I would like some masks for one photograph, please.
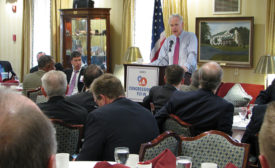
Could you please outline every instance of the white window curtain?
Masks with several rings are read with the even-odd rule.
[[[149,63],[150,61],[151,44],[152,28],[152,24],[154,8],[154,0],[135,0],[135,11],[134,13],[135,17],[134,36],[134,45],[135,47],[139,47],[141,54],[145,63]]]
[[[50,43],[51,39],[50,22],[50,0],[33,0],[33,28],[32,51],[32,55],[31,64],[30,64],[32,67],[37,65],[37,60],[36,56],[38,52],[42,51],[49,55],[51,52],[51,47]]]

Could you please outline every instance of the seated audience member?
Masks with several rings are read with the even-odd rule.
[[[139,149],[141,144],[152,140],[158,136],[159,132],[157,124],[151,112],[137,103],[125,98],[124,89],[119,79],[110,74],[104,74],[93,81],[91,88],[94,98],[99,107],[99,108],[88,114],[88,117],[85,126],[84,142],[80,153],[77,158],[77,160],[92,160],[101,161],[105,160],[110,161],[114,161],[114,148],[124,146],[129,147],[130,153],[137,154],[139,153]]]
[[[0,81],[12,79],[16,76],[15,72],[13,70],[11,65],[9,61],[0,61]],[[7,79],[3,79],[3,77],[1,75],[2,72],[8,72],[8,77]]]
[[[258,146],[258,137],[255,135],[259,133],[263,121],[267,106],[267,104],[263,104],[265,105],[260,105],[254,106],[253,110],[252,111],[252,116],[250,121],[246,128],[246,129],[241,141],[242,143],[246,143],[250,144],[250,153],[252,157],[258,157],[259,153],[257,152],[259,151]],[[256,158],[255,160],[257,160]]]
[[[261,163],[262,168],[271,168],[275,167],[275,158],[274,160],[275,152],[275,134],[274,130],[275,126],[275,102],[273,102],[268,105],[264,119],[262,126],[259,133],[259,138],[260,154],[259,159]]]
[[[93,98],[93,96],[89,89],[92,82],[97,78],[103,74],[103,72],[99,66],[92,64],[90,64],[85,70],[83,79],[84,85],[86,91],[70,96],[66,97],[66,100],[70,102],[75,103],[81,106],[86,108],[89,113],[95,109],[96,109],[96,104]]]
[[[162,86],[155,86],[150,89],[149,94],[148,96],[144,97],[143,102],[144,107],[150,109],[150,103],[153,103],[155,107],[155,109],[154,113],[164,106],[170,98],[173,92],[180,88],[179,87],[183,77],[184,71],[182,67],[174,64],[175,65],[170,65],[166,67],[165,72],[164,81],[165,79],[166,84]]]
[[[30,90],[35,89],[41,86],[41,79],[44,74],[49,71],[55,69],[54,65],[54,61],[52,57],[50,56],[44,55],[43,57],[42,55],[38,61],[38,66],[39,70],[33,73],[30,73],[25,76],[23,82],[23,94],[26,95],[27,90]]]
[[[55,69],[58,70],[63,71],[64,69],[61,63],[55,63]],[[38,71],[38,66],[39,65],[35,66],[30,69],[30,73],[32,73]],[[45,52],[38,52],[37,55],[37,62],[41,56],[46,55]]]
[[[24,96],[20,95],[9,90],[0,89],[0,138],[0,159],[1,157],[0,166],[2,168],[13,168],[17,167],[32,168],[55,168],[56,139],[53,126],[47,118],[33,102]]]
[[[275,100],[275,79],[271,82],[273,83],[269,86],[268,87],[266,90],[261,91],[259,95],[257,97],[255,101],[255,104],[266,104],[270,102]]]
[[[60,119],[67,123],[74,124],[84,124],[86,119],[87,114],[87,110],[85,108],[74,103],[69,102],[65,100],[65,95],[68,88],[66,77],[66,75],[61,71],[57,71],[53,70],[48,72],[42,77],[42,89],[41,87],[42,93],[50,99],[47,102],[38,104],[40,108],[49,118]]]
[[[191,85],[181,85],[180,88],[181,91],[185,91],[185,92],[198,90],[199,88],[199,77],[198,70],[197,70],[195,71],[194,71],[191,77]]]
[[[200,89],[196,91],[187,92],[175,91],[166,105],[157,112],[155,116],[158,122],[159,127],[162,128],[162,125],[166,118],[168,118],[170,114],[174,114],[181,118],[185,122],[192,124],[191,130],[191,134],[194,136],[206,131],[211,130],[217,130],[222,131],[230,135],[232,134],[232,130],[233,116],[234,109],[233,105],[222,98],[215,95],[216,90],[221,83],[223,71],[221,67],[215,62],[208,62],[203,65],[199,70],[199,77]]]
[[[73,68],[65,70],[65,73],[67,77],[67,81],[69,84],[69,90],[67,94],[69,96],[77,93],[82,91],[82,90],[84,86],[82,77],[83,79],[84,70],[85,69],[81,68],[82,64],[81,59],[81,53],[77,51],[73,51],[70,58],[71,59],[71,63]]]

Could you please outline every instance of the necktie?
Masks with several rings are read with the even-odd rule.
[[[177,37],[175,49],[174,51],[173,64],[178,64],[179,55],[179,51],[180,45],[179,37]]]
[[[77,73],[80,71],[75,71],[75,72],[72,79],[70,84],[69,89],[68,95],[71,95],[75,87]]]

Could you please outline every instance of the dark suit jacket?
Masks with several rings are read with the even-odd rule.
[[[257,97],[255,101],[255,104],[266,104],[274,100],[275,100],[275,78],[272,82],[272,84],[265,90],[261,91],[259,95]]]
[[[77,104],[87,109],[88,112],[90,112],[97,108],[97,106],[93,98],[93,96],[91,92],[80,92],[80,93],[66,97],[65,99],[70,102]]]
[[[153,103],[155,107],[155,111],[157,111],[163,107],[167,102],[170,98],[173,92],[177,90],[174,86],[169,84],[166,84],[162,86],[155,86],[150,89],[149,94],[148,96],[144,97],[143,102],[143,106],[149,109],[150,111],[150,102],[152,102]]]
[[[246,143],[250,144],[250,153],[255,156],[258,156],[259,149],[258,144],[258,139],[256,135],[260,130],[263,121],[267,106],[267,104],[263,104],[265,105],[260,105],[254,106],[253,110],[252,111],[252,116],[250,121],[246,128],[246,130],[243,136],[241,141],[244,143]]]
[[[74,124],[84,124],[86,120],[88,114],[86,109],[85,108],[73,103],[66,101],[64,97],[62,96],[53,96],[55,97],[51,97],[47,102],[38,104],[38,105],[40,108],[44,113],[46,115],[50,118],[56,119],[60,119],[67,123]]]
[[[77,81],[78,91],[81,92],[84,86],[84,85],[83,81],[80,81],[81,76],[85,75],[84,74],[85,69],[82,68],[80,71],[80,73],[78,77],[78,83]],[[67,77],[67,78],[68,86],[69,84],[73,70],[74,69],[68,69],[64,71]]]
[[[9,61],[0,61],[1,66],[4,68],[5,72],[8,72],[12,74],[12,76],[16,76],[15,72],[13,70],[11,65]]]
[[[233,105],[222,98],[215,95],[212,92],[201,89],[200,90],[187,92],[175,91],[166,105],[157,112],[155,116],[158,122],[159,127],[162,128],[162,125],[166,118],[168,118],[169,114],[174,114],[180,117],[184,121],[188,123],[192,124],[191,130],[191,134],[194,136],[206,131],[211,130],[217,130],[222,131],[232,136],[232,131],[233,115],[234,109]]]
[[[143,143],[151,141],[159,135],[159,132],[157,124],[151,112],[146,109],[137,103],[125,98],[118,98],[113,102],[98,108],[91,113],[88,114],[88,116],[85,127],[85,133],[84,138],[85,140],[80,153],[78,156],[77,160],[92,160],[103,161],[101,160],[114,161],[114,148],[124,146],[129,147],[130,153],[138,154],[140,146]]]
[[[64,69],[61,63],[55,63],[55,66],[56,70],[63,71]],[[38,66],[39,65],[35,66],[30,69],[30,73],[32,73],[38,71]]]

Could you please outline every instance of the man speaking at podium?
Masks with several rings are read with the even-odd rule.
[[[167,38],[161,47],[158,59],[151,64],[158,65],[168,65],[177,64],[181,66],[182,66],[185,71],[185,78],[187,73],[189,77],[196,70],[197,62],[197,39],[195,34],[191,32],[187,32],[183,31],[183,20],[181,16],[177,14],[172,14],[169,19],[169,23],[172,33],[172,35]]]

